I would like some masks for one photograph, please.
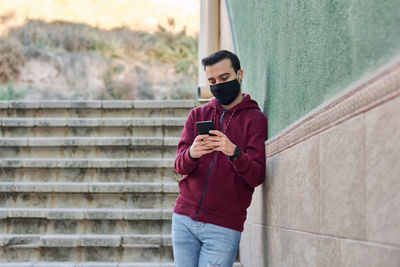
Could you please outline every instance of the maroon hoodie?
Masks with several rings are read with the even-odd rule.
[[[265,176],[265,148],[264,143],[267,136],[267,119],[265,115],[259,108],[256,102],[247,94],[243,94],[243,99],[237,106],[225,111],[214,97],[207,105],[192,109],[186,121],[177,149],[177,155],[174,166],[176,171],[183,176],[179,183],[179,194],[174,209],[175,213],[186,215],[195,220],[218,225],[239,231],[243,231],[243,226],[255,187],[263,183]],[[233,162],[229,160],[228,156],[220,152],[215,152],[204,155],[197,161],[192,160],[188,154],[188,149],[198,134],[196,127],[196,121],[214,120],[216,128],[224,133],[232,143],[239,146],[242,152],[240,156]]]

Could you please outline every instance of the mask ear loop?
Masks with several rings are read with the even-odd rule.
[[[236,78],[238,81],[241,86],[241,80],[239,80],[239,69],[236,74]]]

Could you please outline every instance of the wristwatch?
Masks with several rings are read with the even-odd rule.
[[[233,161],[240,156],[241,152],[241,148],[240,150],[239,146],[236,146],[235,151],[234,149],[234,154],[230,156],[229,157],[230,160]]]

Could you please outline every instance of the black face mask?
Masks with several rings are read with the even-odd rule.
[[[236,98],[238,95],[240,91],[240,84],[237,79],[234,79],[234,80],[222,83],[219,83],[214,85],[210,85],[210,89],[211,93],[215,96],[219,103],[223,105],[228,105],[232,103]]]

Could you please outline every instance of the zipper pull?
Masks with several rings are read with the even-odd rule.
[[[221,117],[220,122],[220,130],[222,133],[223,127],[223,122],[226,111],[227,110],[224,110]]]

